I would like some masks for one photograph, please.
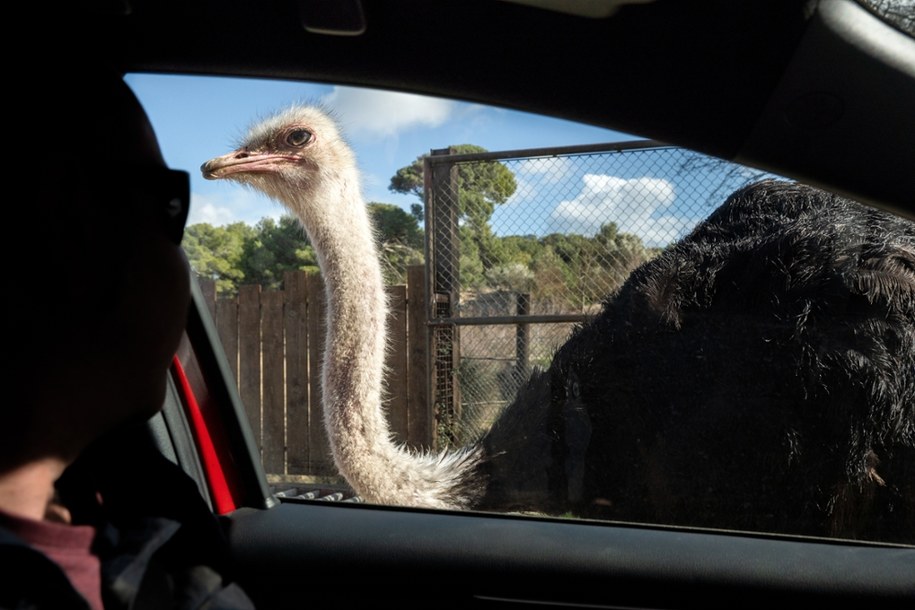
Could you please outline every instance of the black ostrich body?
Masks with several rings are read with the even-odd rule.
[[[484,471],[492,479],[481,506],[567,512],[591,518],[874,539],[915,541],[915,223],[794,183],[764,181],[738,191],[690,234],[635,271],[590,323],[580,326],[557,352],[549,371],[535,375],[483,442],[491,458]],[[528,482],[517,482],[520,468],[527,468]]]

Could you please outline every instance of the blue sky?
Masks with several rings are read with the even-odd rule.
[[[385,91],[279,81],[141,74],[130,74],[127,79],[149,113],[169,166],[191,172],[193,199],[190,221],[223,224],[239,220],[252,223],[267,215],[279,215],[280,207],[251,191],[229,182],[203,180],[198,169],[202,162],[233,149],[252,122],[296,102],[322,102],[336,110],[346,137],[356,154],[363,178],[363,190],[367,200],[398,204],[406,209],[417,201],[414,197],[390,192],[387,188],[392,175],[419,155],[454,144],[475,144],[492,151],[619,141],[633,139],[630,135],[555,119],[462,102]]]
[[[192,179],[192,199],[189,224],[204,222],[219,225],[240,221],[253,224],[266,216],[279,217],[284,209],[260,194],[232,182],[203,180],[198,167],[206,160],[233,150],[252,123],[296,102],[318,102],[333,109],[360,165],[365,200],[397,204],[407,210],[416,198],[388,191],[389,180],[399,168],[409,164],[419,155],[455,144],[475,144],[494,151],[639,140],[636,136],[547,117],[462,102],[386,91],[284,81],[143,74],[130,74],[127,79],[149,113],[169,166],[189,171]],[[721,177],[721,168],[682,171],[683,153],[679,151],[662,158],[642,159],[635,153],[630,162],[608,157],[570,159],[566,158],[532,159],[507,162],[519,185],[515,195],[492,215],[493,230],[499,235],[565,232],[594,235],[603,223],[612,220],[623,231],[639,235],[647,245],[662,246],[683,235],[723,199],[722,184],[733,185]]]

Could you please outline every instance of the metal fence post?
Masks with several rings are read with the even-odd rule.
[[[428,312],[430,321],[453,317],[459,305],[460,285],[459,191],[457,181],[457,166],[450,162],[436,163],[436,157],[447,157],[455,152],[450,148],[434,150],[424,159],[424,194],[426,209],[426,230],[430,301]],[[453,443],[457,441],[454,434],[454,423],[460,419],[460,397],[456,380],[460,358],[460,341],[458,328],[454,325],[435,326],[430,334],[430,392],[433,415],[430,420],[435,426],[430,432],[431,445],[436,448],[440,443]]]
[[[515,378],[520,381],[526,379],[529,373],[530,328],[526,321],[521,321],[516,326],[516,355]],[[530,315],[531,297],[530,293],[518,293],[516,296],[517,300],[516,309],[516,315],[520,317]]]

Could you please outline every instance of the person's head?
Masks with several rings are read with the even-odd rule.
[[[188,268],[179,244],[188,205],[187,175],[167,169],[148,118],[135,96],[119,75],[83,65],[62,82],[30,83],[17,120],[26,128],[17,142],[13,172],[20,195],[6,194],[14,200],[9,228],[19,236],[6,239],[23,245],[11,250],[6,261],[17,297],[7,318],[13,397],[0,410],[0,469],[33,453],[75,451],[113,427],[153,415],[163,403],[168,367],[181,337],[189,300]]]

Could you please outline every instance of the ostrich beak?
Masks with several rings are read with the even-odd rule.
[[[260,173],[273,173],[281,166],[296,163],[298,159],[294,155],[261,151],[252,151],[246,148],[241,148],[225,155],[211,159],[203,164],[200,168],[204,178],[211,180],[226,178],[238,175]]]

